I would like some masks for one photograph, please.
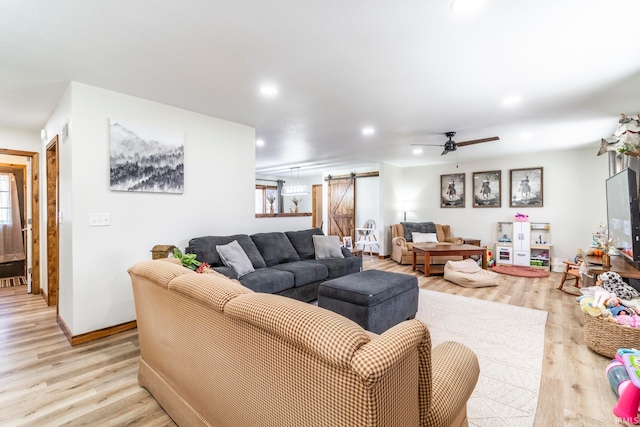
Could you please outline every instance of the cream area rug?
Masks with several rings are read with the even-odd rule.
[[[481,371],[477,385],[468,403],[469,426],[493,427],[506,426],[510,427],[533,426],[537,407],[544,347],[545,325],[548,312],[420,289],[419,306],[416,318],[425,323],[430,331],[434,346],[445,341],[458,341],[470,347],[478,356]]]

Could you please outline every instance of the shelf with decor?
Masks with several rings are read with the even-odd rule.
[[[549,270],[551,269],[551,253],[552,247],[550,235],[550,223],[544,222],[531,222],[531,240],[530,247],[531,251],[530,264],[531,267]]]

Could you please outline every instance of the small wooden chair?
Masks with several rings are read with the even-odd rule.
[[[575,279],[575,282],[573,286],[577,288],[581,288],[580,281],[583,280],[581,276],[580,269],[580,265],[572,262],[567,261],[563,261],[566,265],[560,284],[557,288],[559,290],[563,290],[563,285],[567,279]]]

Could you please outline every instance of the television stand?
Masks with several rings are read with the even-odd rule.
[[[639,263],[632,263],[625,258],[619,255],[614,255],[610,256],[611,266],[607,268],[602,266],[602,257],[600,256],[589,255],[582,257],[586,263],[590,274],[598,275],[608,271],[612,271],[618,273],[622,278],[629,279],[640,279],[640,266],[636,265]]]

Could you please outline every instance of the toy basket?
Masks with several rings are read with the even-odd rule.
[[[592,350],[597,353],[612,359],[615,358],[616,351],[620,348],[640,348],[640,329],[624,326],[585,314],[584,337],[585,344]]]

